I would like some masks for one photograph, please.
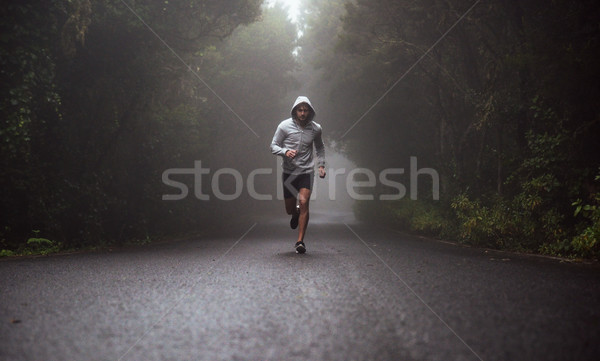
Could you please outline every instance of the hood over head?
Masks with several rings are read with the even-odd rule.
[[[303,103],[308,105],[312,111],[312,113],[308,118],[308,122],[312,121],[316,114],[315,110],[307,96],[298,96],[293,105],[291,111],[292,118],[294,118],[294,113],[295,109],[298,105],[303,104]]]

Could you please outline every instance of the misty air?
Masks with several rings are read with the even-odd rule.
[[[379,0],[141,0],[29,0],[4,3],[0,12],[1,169],[0,288],[0,360],[598,360],[600,356],[600,73],[600,9],[594,1]]]

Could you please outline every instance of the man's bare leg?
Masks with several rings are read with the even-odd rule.
[[[299,227],[298,238],[297,242],[303,242],[307,227],[309,219],[309,204],[311,193],[311,189],[301,188],[298,195],[300,213],[299,218]]]
[[[285,203],[286,211],[288,215],[292,215],[292,218],[290,220],[290,227],[295,230],[298,226],[299,217],[299,213],[298,209],[296,205],[297,199],[296,197],[290,197],[285,199]]]
[[[285,198],[285,206],[286,212],[288,215],[292,215],[296,210],[297,198],[293,197],[289,197],[291,198]]]

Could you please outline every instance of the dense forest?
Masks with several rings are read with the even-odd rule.
[[[342,147],[357,164],[374,170],[399,166],[408,169],[410,156],[418,157],[419,165],[437,169],[440,179],[440,201],[421,191],[417,200],[406,198],[390,202],[358,202],[357,213],[364,219],[388,222],[402,228],[480,246],[572,256],[598,257],[600,249],[599,171],[600,161],[600,69],[596,62],[600,55],[600,8],[592,1],[391,1],[315,1],[310,2],[307,21],[308,28],[302,41],[310,51],[302,55],[321,73],[319,89],[333,106],[327,117],[334,123]]]
[[[426,177],[419,178],[418,197],[355,202],[355,212],[360,219],[385,223],[403,229],[480,246],[594,259],[600,255],[600,141],[600,66],[600,10],[594,1],[480,1],[304,0],[298,25],[290,21],[282,5],[267,6],[260,0],[178,0],[161,1],[29,0],[9,3],[1,8],[0,71],[2,216],[0,247],[3,255],[137,242],[196,231],[207,225],[268,207],[244,192],[232,201],[199,200],[198,193],[211,195],[209,174],[201,184],[191,177],[177,178],[190,189],[190,196],[178,201],[165,201],[162,195],[178,192],[163,181],[166,169],[193,169],[197,161],[212,172],[214,182],[217,169],[234,169],[245,177],[256,169],[276,165],[267,148],[277,123],[285,117],[295,96],[301,91],[317,104],[317,115],[329,145],[374,174],[388,168],[411,169],[410,159],[439,173],[439,200],[432,192],[432,182]],[[228,195],[240,192],[230,172],[221,175],[218,190]],[[260,195],[271,192],[271,177],[261,175]],[[386,195],[391,190],[379,183],[375,192]],[[409,173],[395,180],[408,184]]]
[[[5,254],[25,250],[91,247],[152,240],[157,237],[193,232],[226,215],[225,202],[201,201],[192,195],[176,202],[162,201],[162,195],[178,192],[161,181],[162,173],[171,168],[192,168],[198,159],[206,169],[233,167],[243,174],[268,160],[274,166],[267,146],[274,122],[284,116],[289,105],[281,96],[298,84],[291,75],[298,65],[292,53],[296,45],[296,29],[280,6],[263,10],[261,0],[211,1],[112,1],[66,0],[48,3],[43,1],[19,1],[2,7],[1,80],[3,123],[0,131],[2,159],[1,180],[3,190],[1,244]],[[221,193],[230,194],[227,176],[222,176]],[[178,179],[192,188],[196,185],[192,176]],[[243,152],[243,162],[239,162],[233,148]],[[210,187],[210,178],[205,178],[200,188]],[[238,207],[252,207],[240,197]]]

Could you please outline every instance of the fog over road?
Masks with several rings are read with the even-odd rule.
[[[600,352],[600,273],[597,266],[565,263],[558,260],[474,249],[417,237],[355,222],[348,213],[312,212],[305,256],[293,253],[294,231],[289,229],[287,216],[254,220],[248,224],[192,238],[121,250],[0,261],[0,360],[495,360],[597,360]]]

